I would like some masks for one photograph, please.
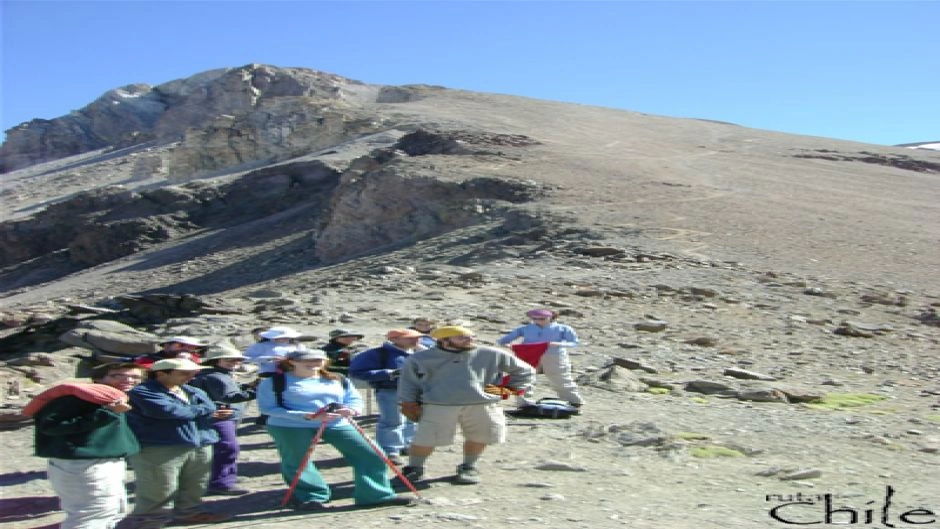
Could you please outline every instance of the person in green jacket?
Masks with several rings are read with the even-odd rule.
[[[49,401],[35,414],[35,455],[48,458],[47,475],[67,517],[60,527],[64,529],[113,529],[127,513],[127,499],[124,481],[126,470],[125,458],[139,452],[140,447],[125,418],[125,413],[131,409],[127,397],[105,404],[97,404],[76,395],[64,395]],[[96,367],[92,373],[92,382],[106,385],[126,393],[142,380],[143,367],[129,362],[106,364]]]

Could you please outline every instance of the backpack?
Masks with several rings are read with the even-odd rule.
[[[504,412],[512,417],[533,418],[562,419],[566,419],[579,413],[579,409],[566,401],[554,398],[541,398],[536,404],[524,406]]]
[[[286,387],[286,378],[284,372],[278,372],[271,375],[273,389],[275,394],[276,402],[278,406],[285,409],[290,409],[285,406],[283,399],[283,393]],[[340,376],[340,381],[345,392],[349,392],[349,382],[347,378],[341,375]]]

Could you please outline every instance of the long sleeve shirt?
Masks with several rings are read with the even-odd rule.
[[[211,427],[214,421],[212,416],[216,410],[216,405],[203,390],[187,385],[180,386],[186,395],[186,400],[175,395],[159,382],[155,380],[148,380],[129,391],[128,394],[132,409],[128,414],[128,422],[141,445],[180,445],[198,447],[213,444],[219,440],[218,433]]]
[[[277,362],[276,357],[284,357],[290,352],[297,350],[299,346],[295,344],[287,343],[279,343],[272,341],[262,341],[251,345],[243,352],[248,361],[259,366],[259,373],[273,373],[277,371]]]
[[[522,343],[533,343],[556,342],[558,347],[564,348],[577,346],[579,342],[577,335],[573,329],[567,325],[553,322],[543,327],[532,323],[521,326],[511,331],[502,337],[496,342],[500,345],[505,346],[522,337]]]
[[[40,409],[35,416],[35,452],[37,456],[64,459],[93,459],[122,458],[139,452],[140,447],[136,438],[128,425],[124,414],[112,412],[100,405],[83,400],[75,396],[64,396],[52,400]]]
[[[299,377],[289,372],[284,374],[285,386],[282,394],[283,408],[278,402],[275,394],[273,377],[266,378],[258,385],[257,400],[260,412],[269,416],[267,424],[273,426],[300,428],[319,428],[320,420],[306,420],[305,415],[316,412],[328,404],[337,403],[361,413],[363,405],[361,396],[351,383],[317,377]],[[330,422],[328,428],[348,424],[344,417]]]
[[[378,389],[396,389],[398,385],[398,378],[401,369],[412,353],[399,348],[387,341],[382,346],[367,350],[355,356],[350,363],[349,376],[358,379],[369,382],[372,387]]]
[[[404,365],[399,382],[398,395],[401,402],[419,402],[427,404],[462,406],[495,402],[500,400],[499,396],[487,394],[483,389],[488,384],[499,385],[505,375],[509,375],[508,386],[522,391],[529,388],[535,376],[535,369],[505,350],[491,347],[479,347],[466,351],[451,351],[434,347],[414,353]]]
[[[229,370],[217,366],[212,369],[200,372],[189,384],[205,391],[213,402],[229,404],[234,414],[225,420],[237,421],[242,417],[248,401],[253,400],[256,393],[254,389],[246,388],[238,384]]]

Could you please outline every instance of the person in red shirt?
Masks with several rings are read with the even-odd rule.
[[[188,359],[195,363],[201,363],[201,356],[208,344],[201,341],[195,338],[186,336],[176,336],[159,343],[161,350],[157,352],[139,356],[133,359],[133,362],[144,367],[149,369],[155,362],[166,359],[181,358]]]

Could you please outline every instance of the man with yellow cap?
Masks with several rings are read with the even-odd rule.
[[[528,390],[535,375],[534,368],[503,349],[475,345],[473,332],[461,326],[444,326],[433,330],[431,334],[437,345],[428,349],[414,352],[402,368],[398,388],[398,394],[403,414],[413,421],[420,421],[409,451],[409,464],[401,470],[410,481],[420,480],[424,473],[424,464],[436,447],[452,445],[459,424],[464,438],[463,463],[458,465],[455,482],[461,484],[476,484],[481,480],[476,465],[488,445],[506,442],[506,421],[499,401]],[[501,383],[507,374],[507,383]]]

